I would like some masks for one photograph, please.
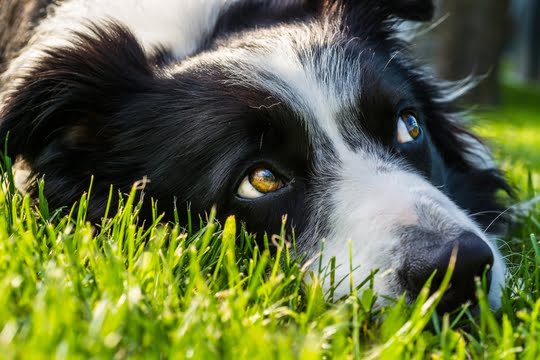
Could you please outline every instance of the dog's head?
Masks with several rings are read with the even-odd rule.
[[[507,187],[478,140],[460,125],[451,101],[451,94],[417,65],[404,42],[397,38],[396,26],[401,20],[430,20],[434,8],[427,0],[345,1],[292,2],[291,6],[235,5],[223,12],[210,36],[192,57],[178,61],[166,48],[149,56],[126,27],[111,23],[95,25],[89,31],[74,35],[70,46],[51,49],[21,78],[8,96],[2,114],[2,135],[10,131],[9,150],[12,156],[23,156],[37,175],[46,175],[46,194],[54,207],[70,204],[86,190],[91,174],[95,176],[90,217],[98,220],[106,203],[110,184],[125,191],[138,179],[148,177],[147,194],[159,200],[162,209],[171,209],[173,204],[190,204],[192,212],[201,213],[216,205],[221,216],[232,214],[246,222],[248,229],[258,234],[279,232],[283,215],[287,215],[289,229],[294,229],[299,249],[315,257],[324,239],[323,264],[336,257],[338,279],[348,275],[350,257],[358,283],[379,268],[374,287],[382,295],[396,296],[406,291],[412,300],[435,269],[435,284],[445,273],[452,251],[457,248],[457,261],[452,284],[442,303],[448,309],[475,297],[474,279],[489,270],[490,301],[495,308],[504,278],[504,263],[498,250],[484,232],[497,214],[496,192]],[[344,294],[349,287],[341,286],[336,293]]]

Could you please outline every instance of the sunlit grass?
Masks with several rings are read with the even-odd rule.
[[[29,198],[15,192],[5,176],[0,191],[0,348],[3,357],[14,358],[86,357],[123,358],[159,358],[164,357],[210,359],[296,358],[347,357],[352,354],[377,358],[410,353],[418,340],[422,346],[432,346],[437,343],[432,335],[423,335],[422,330],[430,320],[442,292],[429,296],[427,288],[414,306],[405,306],[403,299],[398,299],[390,307],[374,310],[373,305],[376,298],[367,281],[362,289],[354,289],[352,295],[334,304],[327,301],[316,277],[308,285],[302,282],[306,271],[293,259],[295,246],[278,239],[271,256],[269,241],[261,248],[230,217],[222,228],[211,213],[200,231],[191,234],[177,224],[154,223],[143,228],[137,224],[138,203],[135,189],[120,205],[116,215],[96,228],[84,220],[87,204],[85,195],[69,216],[53,221],[54,213],[49,214],[46,203],[32,205]],[[463,338],[456,334],[460,342],[448,345],[448,350],[464,346]],[[442,286],[447,286],[449,274]]]
[[[295,259],[295,244],[283,241],[283,236],[257,243],[232,217],[223,225],[216,222],[213,214],[201,221],[202,230],[190,233],[186,224],[161,223],[157,216],[153,224],[141,227],[137,220],[138,198],[135,191],[123,198],[116,215],[95,227],[84,220],[88,196],[83,197],[68,216],[60,217],[41,195],[37,204],[14,190],[8,164],[0,185],[0,353],[2,358],[95,358],[292,359],[349,358],[388,359],[539,359],[540,353],[540,207],[533,205],[522,216],[520,223],[504,240],[502,247],[510,263],[508,285],[504,292],[502,309],[495,313],[488,308],[485,293],[479,285],[480,313],[473,315],[466,307],[450,317],[439,317],[433,312],[441,292],[430,297],[426,289],[415,304],[406,305],[402,297],[381,308],[374,307],[376,296],[370,289],[372,282],[368,279],[348,297],[330,302],[316,278],[308,283],[302,282],[307,271]],[[540,163],[538,148],[540,144],[528,135],[538,125],[529,107],[508,105],[498,113],[486,116],[478,126],[484,135],[494,135],[500,144],[502,161],[511,178],[520,185],[520,199],[533,197],[538,189],[534,182]],[[513,127],[500,118],[515,114],[518,110],[530,115],[518,117],[523,121]],[[516,144],[528,150],[525,154]]]
[[[540,181],[540,135],[540,88],[525,88],[510,86],[505,86],[503,90],[503,104],[500,108],[489,111],[484,111],[476,114],[474,129],[487,140],[503,167],[518,185],[523,185],[528,172],[531,171],[535,173],[533,179],[538,188]]]

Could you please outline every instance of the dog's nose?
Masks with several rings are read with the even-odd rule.
[[[489,269],[493,266],[494,257],[490,248],[485,241],[471,232],[464,232],[455,240],[435,249],[430,247],[430,251],[420,251],[409,264],[407,278],[407,287],[417,295],[427,280],[436,272],[431,284],[431,289],[436,290],[440,285],[447,271],[453,251],[457,249],[457,256],[454,270],[451,279],[449,287],[445,293],[437,309],[440,313],[451,311],[467,301],[476,302],[476,289],[475,278],[481,278],[487,270],[486,278],[488,287],[491,281],[491,273]]]

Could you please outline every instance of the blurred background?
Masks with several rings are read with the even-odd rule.
[[[472,75],[483,76],[483,80],[471,91],[462,100],[467,109],[473,109],[474,129],[486,138],[506,169],[517,177],[516,182],[523,182],[523,176],[531,177],[538,185],[540,174],[540,0],[437,0],[437,11],[434,23],[427,29],[418,29],[419,34],[413,41],[419,56],[434,66],[434,70],[441,78],[449,80],[459,80]]]

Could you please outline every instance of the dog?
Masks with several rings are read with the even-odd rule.
[[[216,205],[221,219],[234,214],[258,238],[279,232],[286,214],[288,233],[294,232],[298,249],[310,259],[320,254],[323,265],[336,258],[336,280],[351,275],[358,284],[378,268],[374,286],[378,295],[414,300],[434,271],[433,286],[440,285],[453,253],[458,253],[450,286],[439,307],[447,312],[467,302],[475,302],[475,279],[486,275],[490,307],[498,309],[505,280],[505,264],[493,238],[493,224],[501,210],[496,194],[510,189],[482,142],[465,128],[455,100],[463,90],[438,79],[416,59],[400,30],[400,24],[431,21],[435,9],[431,0],[164,0],[158,3],[148,0],[4,0],[0,8],[0,139],[7,139],[7,155],[26,165],[31,173],[25,189],[36,196],[36,179],[45,177],[45,193],[50,205],[57,208],[74,204],[87,189],[94,176],[88,219],[99,223],[104,211],[111,186],[126,193],[138,179],[146,178],[145,196],[155,199],[165,215],[188,206],[193,214],[203,214]],[[348,295],[349,285],[340,284],[334,291],[336,295]],[[142,209],[141,218],[151,216]]]

